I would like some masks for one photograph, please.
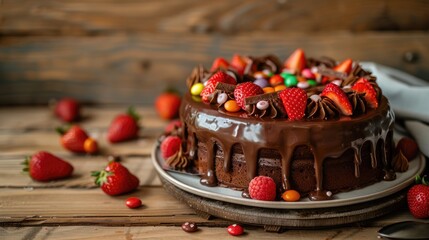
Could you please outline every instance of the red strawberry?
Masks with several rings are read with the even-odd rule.
[[[427,218],[429,218],[429,182],[426,181],[426,177],[425,175],[422,179],[418,176],[416,179],[417,184],[410,188],[407,193],[407,200],[409,209],[412,215],[416,218],[422,219]],[[421,183],[419,182],[422,181]]]
[[[245,109],[245,104],[244,100],[248,97],[257,95],[262,94],[264,93],[263,89],[259,86],[251,82],[243,82],[245,83],[238,84],[235,89],[234,92],[234,97],[238,105],[243,109]]]
[[[139,128],[138,123],[139,119],[139,115],[135,111],[133,107],[129,107],[127,114],[121,114],[115,117],[110,126],[108,130],[107,139],[112,143],[120,142],[135,138],[137,137]]]
[[[71,98],[64,98],[60,100],[60,101],[56,103],[54,111],[57,116],[63,121],[68,122],[72,122],[78,120],[80,117],[80,108],[79,104],[75,99]]]
[[[170,121],[166,127],[164,128],[164,132],[168,134],[169,134],[182,127],[182,122],[178,119]]]
[[[28,171],[31,178],[38,181],[47,181],[65,178],[71,176],[73,171],[73,166],[69,163],[49,153],[44,151],[40,151],[35,154],[29,158],[28,157],[24,163],[26,166],[23,171]]]
[[[220,71],[218,71],[218,72],[211,76],[206,83],[205,86],[200,94],[201,98],[202,96],[202,101],[208,103],[209,101],[209,97],[215,90],[217,83],[221,82],[231,84],[236,84],[236,80],[231,76],[224,72]]]
[[[247,65],[247,64],[244,58],[241,56],[237,54],[234,54],[233,58],[231,60],[231,66],[236,70],[238,74],[243,75],[245,69]]]
[[[299,72],[300,73],[306,66],[306,60],[304,52],[302,49],[298,48],[293,52],[285,62],[284,65],[284,67],[295,72]]]
[[[167,120],[176,118],[178,115],[181,102],[181,97],[175,93],[170,92],[166,92],[161,94],[156,98],[155,103],[155,107],[157,112],[160,117]]]
[[[352,106],[347,96],[343,90],[340,87],[333,83],[330,83],[326,85],[324,89],[320,95],[321,96],[327,97],[332,100],[342,113],[344,115],[349,116],[353,114],[352,110]]]
[[[221,57],[217,57],[219,58],[216,58],[212,64],[210,71],[213,72],[214,72],[220,69],[226,69],[228,68],[230,64],[229,65],[228,61]]]
[[[181,147],[181,140],[179,137],[175,136],[167,136],[162,142],[160,148],[162,156],[165,159],[173,155],[179,151]]]
[[[57,131],[62,135],[60,139],[60,141],[63,147],[68,150],[74,152],[81,153],[85,153],[85,142],[88,138],[87,134],[82,128],[77,125],[73,125],[68,129],[61,128],[57,128]]]
[[[305,115],[306,106],[307,100],[307,96],[306,92],[302,89],[298,88],[287,88],[285,89],[279,93],[279,97],[280,97],[282,101],[288,116],[290,120],[298,120],[302,119]]]
[[[258,176],[254,178],[253,178],[249,184],[249,189],[248,187],[249,194],[252,199],[268,201],[272,201],[275,200],[276,196],[276,185],[274,181],[271,177],[265,176]]]
[[[352,89],[359,93],[365,93],[364,97],[366,101],[371,108],[377,108],[378,106],[377,93],[374,88],[369,82],[369,81],[364,78],[360,78],[352,87]]]
[[[352,59],[347,59],[345,60],[332,69],[338,72],[342,72],[348,74],[349,74],[352,69],[353,61]]]
[[[104,169],[106,170],[92,172],[92,176],[96,177],[95,182],[106,194],[111,195],[118,195],[130,192],[136,189],[139,185],[139,180],[136,176],[129,172],[129,170],[119,162],[112,162]]]

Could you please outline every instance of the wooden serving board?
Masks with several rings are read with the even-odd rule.
[[[389,196],[375,200],[346,206],[311,209],[273,209],[247,206],[215,200],[203,197],[181,190],[169,182],[160,175],[159,176],[166,191],[195,210],[200,215],[208,219],[213,216],[242,223],[263,226],[265,230],[278,232],[284,229],[303,229],[319,227],[323,228],[335,226],[340,226],[360,222],[382,216],[405,204],[406,195],[404,190]]]

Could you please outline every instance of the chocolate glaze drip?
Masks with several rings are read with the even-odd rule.
[[[361,148],[367,142],[371,143],[373,163],[377,161],[375,151],[379,142],[382,150],[390,143],[386,142],[387,134],[393,130],[394,115],[389,106],[387,99],[383,97],[379,107],[375,110],[371,109],[367,114],[352,118],[348,117],[341,117],[337,120],[331,121],[306,120],[296,121],[289,121],[282,119],[273,119],[264,121],[254,118],[246,118],[239,114],[235,116],[231,114],[227,116],[220,114],[209,105],[193,102],[189,94],[184,97],[180,112],[182,120],[189,132],[189,137],[193,137],[206,144],[207,150],[207,165],[208,171],[202,176],[201,183],[211,186],[217,186],[215,163],[216,143],[222,146],[225,163],[224,170],[230,169],[231,161],[232,146],[236,144],[241,145],[246,163],[248,180],[257,175],[258,154],[261,149],[273,149],[281,155],[282,177],[282,183],[283,189],[291,189],[290,180],[292,155],[295,148],[302,145],[309,146],[314,156],[314,165],[316,180],[315,194],[311,194],[313,200],[324,200],[323,193],[327,190],[323,188],[323,162],[328,157],[337,158],[349,149],[353,149],[355,153],[355,175],[359,175],[359,168],[361,156]],[[381,156],[384,167],[388,169],[386,152]],[[332,137],[333,132],[336,136]]]

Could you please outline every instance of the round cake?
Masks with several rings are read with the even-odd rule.
[[[278,200],[285,190],[296,190],[303,196],[307,196],[312,200],[327,200],[332,198],[335,193],[357,189],[384,180],[392,180],[395,176],[392,166],[394,151],[393,134],[394,114],[376,82],[376,78],[360,67],[358,63],[348,59],[339,63],[329,58],[306,58],[302,49],[297,49],[283,63],[275,56],[254,57],[235,55],[230,62],[220,57],[215,60],[209,71],[200,66],[196,67],[187,81],[189,92],[184,96],[180,110],[180,121],[175,130],[166,134],[181,139],[180,151],[170,156],[164,156],[170,168],[199,172],[202,184],[209,186],[221,186],[242,190],[246,198],[250,181],[258,176],[267,176],[273,179],[277,187]]]

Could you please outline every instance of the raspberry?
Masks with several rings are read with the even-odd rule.
[[[253,199],[260,200],[271,201],[275,200],[276,196],[276,185],[274,181],[271,177],[263,176],[258,176],[254,178],[250,181],[249,188],[249,193],[251,198]]]
[[[163,158],[167,158],[173,155],[179,151],[181,147],[181,140],[179,137],[175,136],[167,136],[162,142],[160,147],[162,156]]]

